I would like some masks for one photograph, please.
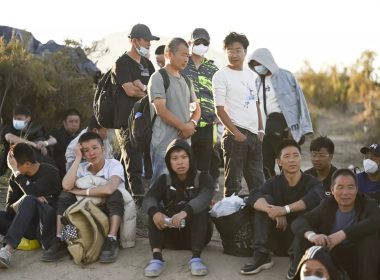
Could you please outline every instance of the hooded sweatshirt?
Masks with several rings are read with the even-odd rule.
[[[165,160],[169,174],[163,174],[155,181],[145,196],[143,203],[143,207],[147,210],[149,215],[152,216],[158,212],[171,215],[177,213],[179,208],[187,213],[188,217],[206,210],[209,206],[214,193],[215,185],[214,181],[208,173],[200,173],[198,186],[195,186],[195,179],[198,172],[194,161],[190,145],[185,140],[177,139],[170,143],[166,151]],[[170,165],[170,154],[175,149],[181,149],[185,150],[189,157],[189,169],[187,177],[184,181],[180,181]],[[170,180],[166,177],[170,175]],[[183,206],[178,207],[179,203]],[[171,184],[167,184],[169,180]]]
[[[270,51],[265,48],[261,48],[254,51],[248,60],[248,64],[253,60],[264,66],[271,72],[270,79],[273,86],[276,98],[282,112],[283,113],[288,126],[291,130],[293,138],[298,142],[303,135],[313,133],[312,125],[308,109],[304,95],[297,80],[292,73],[284,69],[278,67]],[[262,91],[262,77],[259,76],[255,82],[258,92]],[[261,111],[264,112],[263,103],[261,100]],[[265,126],[266,119],[263,116],[263,122]]]

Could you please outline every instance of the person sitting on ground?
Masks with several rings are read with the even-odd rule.
[[[325,191],[326,196],[331,196],[331,177],[334,172],[337,168],[332,164],[332,160],[334,155],[334,144],[331,139],[326,136],[321,136],[312,140],[310,146],[310,150],[311,160],[313,167],[305,171],[305,174],[309,174],[319,179],[323,184]]]
[[[107,159],[112,159],[114,158],[113,154],[112,147],[109,142],[107,136],[108,136],[107,132],[108,132],[107,128],[101,127],[94,116],[92,116],[89,121],[88,127],[82,130],[77,137],[72,140],[68,146],[66,150],[65,156],[66,160],[66,170],[70,170],[69,169],[73,163],[76,157],[75,154],[75,148],[81,136],[82,135],[87,132],[94,132],[98,134],[102,138],[103,142],[105,157]]]
[[[45,132],[44,128],[40,125],[35,125],[32,121],[32,114],[29,108],[23,105],[17,105],[13,111],[13,123],[4,127],[1,136],[1,142],[4,146],[4,150],[2,160],[0,166],[0,174],[3,175],[7,169],[7,159],[6,155],[8,154],[11,145],[19,143],[25,143],[33,147],[36,151],[37,160],[40,162],[46,162],[54,165],[54,161],[52,158],[48,147],[55,145],[57,143],[56,139]]]
[[[364,172],[357,174],[359,192],[364,193],[377,200],[380,206],[380,144],[373,144],[368,147],[362,147],[360,151],[364,155],[365,159],[363,161]]]
[[[61,240],[61,233],[62,229],[61,218],[66,209],[77,201],[76,195],[106,198],[105,199],[104,211],[108,214],[110,225],[110,230],[105,240],[99,261],[103,263],[108,263],[116,261],[118,254],[118,245],[117,236],[124,212],[124,202],[122,194],[118,189],[120,183],[124,181],[124,172],[123,167],[120,162],[114,159],[105,159],[103,141],[99,134],[92,132],[86,132],[80,136],[79,141],[75,148],[75,160],[63,179],[62,184],[64,190],[60,195],[58,199],[57,220],[57,237],[51,248],[45,252],[41,259],[42,261],[49,262],[55,261],[66,254],[66,246],[65,242]],[[75,186],[76,180],[89,175],[93,175],[101,177],[109,182],[104,185],[86,189],[80,189]],[[86,162],[82,162],[82,158],[86,158]]]
[[[331,191],[333,196],[327,198],[317,207],[311,211],[306,213],[293,222],[292,229],[296,237],[294,251],[303,252],[309,247],[313,245],[323,246],[329,249],[335,262],[349,274],[351,280],[358,279],[378,279],[379,261],[379,247],[378,232],[380,228],[380,210],[376,201],[358,193],[357,179],[354,173],[348,169],[339,169],[332,175],[332,182]]]
[[[289,225],[305,211],[311,210],[319,204],[323,196],[323,187],[321,182],[313,176],[305,174],[300,170],[301,160],[301,149],[296,141],[288,139],[280,142],[277,152],[277,163],[282,169],[282,173],[271,178],[258,190],[251,191],[248,202],[255,210],[253,217],[254,233],[254,251],[253,260],[244,266],[241,270],[241,274],[255,274],[264,269],[268,269],[274,265],[271,259],[270,250],[277,255],[284,256],[288,256],[294,237]],[[291,258],[299,260],[295,263],[293,261],[286,278],[290,279],[294,276],[298,262],[302,255],[298,257],[291,253]]]
[[[39,163],[36,159],[35,152],[31,146],[25,143],[19,143],[11,147],[7,157],[8,166],[12,172],[9,182],[5,211],[0,211],[0,234],[4,236],[3,243],[5,246],[0,249],[0,268],[8,268],[10,264],[11,255],[18,246],[22,238],[33,239],[38,239],[45,250],[50,247],[55,236],[55,223],[57,200],[59,194],[61,190],[61,182],[58,170],[54,167],[46,163]]]
[[[332,259],[328,251],[324,248],[320,246],[312,246],[306,251],[301,260],[298,266],[297,272],[294,278],[296,280],[343,280],[343,274],[338,269]]]
[[[171,142],[166,151],[165,162],[170,175],[163,174],[155,181],[145,197],[143,203],[143,207],[148,211],[149,219],[149,239],[153,254],[153,259],[149,262],[144,271],[144,275],[148,277],[155,277],[160,275],[164,268],[165,264],[162,255],[162,250],[164,247],[174,249],[192,249],[192,257],[189,262],[190,269],[192,275],[202,276],[207,274],[207,268],[200,257],[203,249],[211,239],[211,228],[210,219],[208,211],[213,195],[215,183],[209,174],[197,171],[189,144],[184,139],[178,139]],[[169,224],[165,218],[171,218]],[[185,221],[185,225],[181,224]]]
[[[80,126],[81,117],[79,113],[76,109],[70,109],[65,111],[63,117],[62,125],[60,128],[53,132],[53,135],[57,141],[57,144],[53,146],[54,152],[54,157],[56,165],[60,172],[61,178],[63,178],[66,173],[66,162],[65,153],[68,146],[71,141],[76,137],[77,137]]]

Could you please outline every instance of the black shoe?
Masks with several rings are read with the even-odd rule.
[[[53,262],[58,260],[68,254],[67,248],[67,244],[63,241],[58,238],[56,238],[52,244],[43,254],[40,259],[41,261],[46,262]]]
[[[118,241],[113,239],[112,237],[107,237],[104,242],[101,254],[99,260],[99,262],[104,263],[108,263],[115,262],[117,258],[118,254]]]
[[[294,264],[294,261],[292,260],[291,259],[288,271],[286,277],[286,279],[290,280],[294,279],[295,276],[297,271],[297,264]]]
[[[246,275],[259,273],[260,271],[271,268],[274,264],[274,263],[271,259],[270,255],[258,252],[255,252],[254,254],[252,263],[249,263],[245,265],[244,266],[240,271],[241,274]]]

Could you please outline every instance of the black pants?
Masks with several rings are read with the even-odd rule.
[[[224,166],[223,161],[223,152],[221,148],[221,144],[222,143],[218,142],[213,147],[211,158],[210,169],[210,174],[214,180],[218,180],[219,176],[220,176],[220,172],[219,168]]]
[[[98,207],[102,209],[105,213],[107,213],[109,218],[110,218],[115,215],[122,217],[123,217],[124,211],[124,201],[122,195],[120,191],[116,190],[113,194],[107,197],[104,205],[99,205]],[[62,216],[66,209],[73,204],[77,202],[77,200],[76,195],[73,194],[68,192],[62,191],[59,196],[58,199],[58,204],[57,215],[61,215]]]
[[[115,130],[121,151],[121,158],[124,163],[125,171],[126,171],[130,190],[133,196],[144,196],[144,190],[142,182],[142,174],[143,154],[136,149],[132,147],[131,143],[127,138],[127,129],[122,128]]]
[[[213,125],[208,125],[204,127],[197,127],[195,132],[191,139],[191,145],[194,156],[196,163],[197,169],[203,172],[209,173],[210,168],[211,158],[213,147]]]
[[[238,193],[241,189],[241,180],[243,174],[247,183],[249,191],[260,188],[264,181],[262,151],[262,145],[256,134],[244,129],[237,127],[247,138],[244,142],[239,142],[234,139],[234,136],[225,129],[222,140],[222,146],[224,159],[225,179],[225,197],[230,196],[234,193]]]
[[[285,231],[276,228],[276,222],[269,218],[268,214],[260,211],[255,211],[253,218],[252,216],[254,227],[254,249],[262,253],[267,254],[271,251],[275,254],[279,256],[288,256],[290,252],[294,238],[290,225],[292,221],[297,217],[289,215],[287,217],[287,227]],[[273,199],[269,196],[265,196],[266,201],[270,204],[274,204]]]
[[[286,133],[284,133],[282,137],[280,136],[265,135],[263,141],[262,148],[263,160],[263,164],[265,179],[268,179],[276,175],[275,168],[276,155],[276,151],[278,146],[281,141],[288,138]]]
[[[153,217],[149,216],[149,239],[151,248],[161,248],[159,249],[168,248],[178,250],[192,250],[193,254],[200,254],[205,246],[208,244],[211,239],[212,231],[212,226],[208,210],[204,210],[203,212],[196,214],[189,218],[186,218],[186,226],[180,230],[177,228],[167,228],[163,230],[159,230],[153,222]]]
[[[331,255],[335,263],[349,274],[350,280],[377,280],[379,276],[379,240],[377,234],[372,234],[354,242],[341,243],[332,249]],[[305,250],[314,245],[304,238],[302,237],[296,237],[294,245],[295,256],[301,256],[304,254]]]
[[[0,211],[0,234],[4,235],[3,243],[11,245],[13,248],[17,248],[18,245],[23,237],[30,239],[39,239],[44,249],[49,248],[56,234],[56,210],[51,206],[47,204],[39,202],[35,196],[27,195],[22,201],[16,214],[10,211],[6,212],[4,211]]]

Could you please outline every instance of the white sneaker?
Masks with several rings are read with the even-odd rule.
[[[0,249],[0,268],[8,268],[10,265],[10,261],[12,253],[5,247],[4,247]]]

